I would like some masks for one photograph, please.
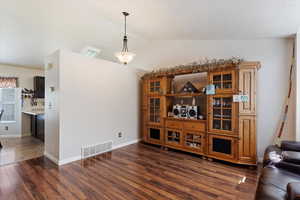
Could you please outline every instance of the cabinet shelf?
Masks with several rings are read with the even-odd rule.
[[[181,137],[168,136],[169,139],[179,139]]]
[[[190,139],[185,139],[185,141],[195,143],[201,143],[201,140],[200,139],[196,140]]]
[[[221,109],[225,110],[225,109],[229,110],[233,108],[231,107],[217,107],[213,106],[213,109]]]
[[[174,94],[167,94],[164,96],[171,97],[187,97],[202,96],[206,96],[206,94],[202,93],[176,93]]]
[[[168,120],[172,120],[177,121],[175,120],[181,121],[185,121],[198,122],[202,122],[206,123],[206,120],[205,119],[199,120],[201,119],[195,119],[181,118],[167,117],[164,119]]]

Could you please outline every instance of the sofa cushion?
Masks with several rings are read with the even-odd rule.
[[[300,200],[300,182],[292,182],[294,183],[289,183],[287,187],[287,200]]]
[[[281,143],[281,147],[282,151],[295,151],[300,152],[300,142],[292,141],[282,141]]]
[[[296,175],[300,176],[300,165],[298,164],[291,163],[289,162],[282,161],[278,163],[275,163],[274,166],[278,167],[276,168],[282,169],[286,171],[292,172],[295,176]]]
[[[283,161],[292,163],[296,164],[300,164],[300,152],[288,151],[283,151],[282,153]]]
[[[255,199],[258,200],[285,200],[286,194],[286,192],[276,187],[271,184],[267,184],[259,183],[257,190]]]
[[[260,178],[260,182],[267,185],[272,185],[281,190],[286,192],[286,190],[288,183],[293,182],[298,182],[300,179],[300,175],[293,173],[284,169],[282,169],[275,167],[270,166],[262,169],[262,174]]]

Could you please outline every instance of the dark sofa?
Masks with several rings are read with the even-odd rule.
[[[263,166],[257,189],[256,196],[256,200],[300,200],[300,142],[282,141],[281,147],[273,146],[269,146],[266,150],[264,155]],[[278,160],[274,159],[274,155],[279,158]]]

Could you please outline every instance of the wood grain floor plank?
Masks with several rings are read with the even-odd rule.
[[[54,200],[247,200],[253,200],[258,178],[258,170],[251,170],[246,167],[239,166],[221,162],[210,162],[199,158],[199,156],[175,151],[166,151],[154,146],[139,143],[115,150],[109,153],[103,154],[83,161],[79,161],[58,167],[45,157],[40,157],[10,165],[0,167],[0,200],[43,200],[47,199]]]

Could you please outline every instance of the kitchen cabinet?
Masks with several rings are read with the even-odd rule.
[[[45,129],[44,111],[42,110],[33,110],[29,111],[23,111],[22,110],[23,114],[30,116],[31,120],[31,134],[32,136],[37,138],[43,141],[44,141]]]
[[[32,115],[31,122],[31,130],[32,136],[33,136],[43,141],[44,141],[44,136],[45,132],[44,125],[45,121],[44,123],[44,114],[41,114],[37,115]]]
[[[34,79],[34,97],[37,98],[45,98],[45,77],[37,76],[35,76]]]

